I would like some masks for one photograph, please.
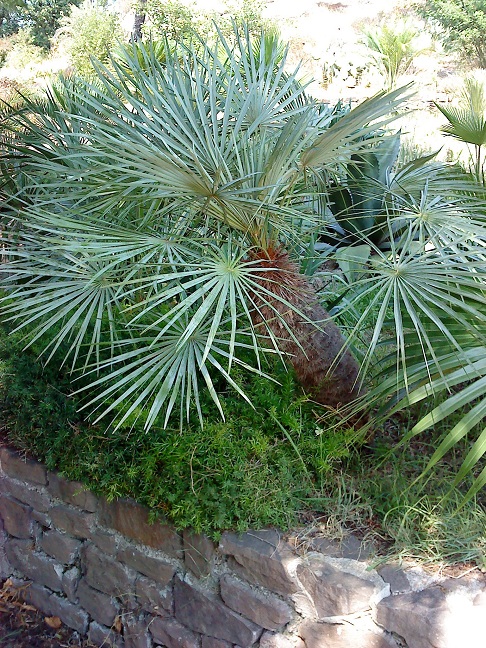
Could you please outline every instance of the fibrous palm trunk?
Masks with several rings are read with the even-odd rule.
[[[253,323],[263,332],[266,326],[275,338],[280,352],[286,357],[293,367],[297,378],[303,388],[315,401],[333,408],[349,403],[362,394],[358,383],[359,365],[349,350],[345,346],[345,341],[340,330],[320,304],[314,289],[307,278],[299,272],[297,265],[291,261],[286,251],[281,248],[259,251],[253,257],[259,261],[259,267],[270,268],[258,278],[258,284],[276,297],[267,296],[267,304],[255,298],[256,308],[253,313]]]

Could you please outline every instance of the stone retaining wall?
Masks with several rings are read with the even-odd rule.
[[[67,481],[4,447],[0,449],[0,578],[11,577],[27,601],[47,615],[55,616],[99,646],[125,648],[392,648],[483,648],[486,644],[486,578],[476,570],[461,578],[430,577],[417,568],[401,569],[390,564],[372,570],[366,560],[369,548],[352,538],[339,545],[321,538],[313,540],[305,552],[297,552],[273,529],[240,534],[225,532],[217,546],[208,538],[186,531],[180,535],[170,525],[148,523],[148,511],[133,501],[121,500],[110,503],[98,499],[78,483]]]

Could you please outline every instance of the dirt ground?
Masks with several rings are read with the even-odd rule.
[[[61,623],[59,617],[47,617],[38,611],[34,607],[23,602],[21,598],[21,592],[14,587],[11,580],[7,579],[0,587],[0,648],[90,648],[94,645],[86,640],[81,640],[77,633]]]

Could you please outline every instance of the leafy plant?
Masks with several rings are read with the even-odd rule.
[[[78,7],[73,6],[69,15],[62,20],[62,27],[57,36],[57,42],[66,48],[77,73],[88,78],[94,76],[94,70],[91,61],[92,57],[103,63],[108,62],[111,51],[119,40],[121,40],[122,33],[117,14],[109,10],[101,4],[94,4],[88,0]]]
[[[15,33],[21,29],[25,29],[29,31],[33,44],[45,50],[50,49],[50,41],[60,27],[62,18],[69,14],[73,5],[78,6],[82,0],[27,0],[16,2],[16,0],[8,0],[2,3],[1,12],[6,12],[5,26],[0,26],[6,34]],[[0,13],[0,21],[2,17],[2,13]]]
[[[16,246],[10,246],[11,263],[5,285],[10,293],[2,311],[21,329],[35,324],[31,340],[44,337],[49,360],[65,339],[70,343],[65,359],[77,371],[91,376],[88,407],[99,409],[99,418],[126,406],[116,423],[120,425],[142,407],[147,430],[163,411],[166,425],[176,405],[183,420],[194,403],[202,423],[201,380],[223,415],[218,391],[225,382],[245,397],[231,373],[237,366],[263,375],[262,354],[276,353],[292,364],[302,385],[318,401],[334,408],[359,394],[358,367],[339,330],[319,304],[308,278],[299,272],[298,258],[292,255],[300,237],[319,219],[317,195],[327,192],[326,175],[335,173],[350,157],[372,142],[373,120],[380,120],[396,106],[402,91],[373,97],[339,120],[307,97],[295,74],[288,74],[278,46],[253,48],[249,33],[235,33],[236,47],[222,38],[216,46],[201,44],[168,55],[163,65],[149,53],[141,66],[139,52],[125,51],[130,69],[113,59],[112,72],[98,65],[96,86],[64,80],[40,102],[31,102],[17,115],[17,139],[11,151],[27,181],[31,202],[16,214],[22,236]]]
[[[250,526],[277,525],[284,528],[296,523],[298,513],[306,504],[305,499],[333,479],[358,437],[353,430],[345,427],[317,436],[313,404],[301,396],[292,375],[274,358],[269,358],[271,373],[279,378],[279,385],[253,374],[240,375],[255,408],[249,408],[233,389],[228,389],[222,399],[227,421],[221,422],[209,396],[201,394],[201,405],[207,422],[203,430],[194,419],[187,424],[183,434],[171,426],[162,431],[158,425],[145,434],[142,421],[135,416],[116,432],[107,434],[101,426],[89,425],[78,412],[79,400],[72,392],[68,372],[58,369],[53,363],[43,366],[35,357],[43,348],[38,342],[25,352],[21,352],[22,335],[9,335],[0,327],[0,406],[10,441],[71,478],[80,480],[98,493],[111,498],[125,496],[133,497],[181,528],[191,528],[213,534],[228,528],[246,529]],[[280,428],[273,422],[279,420]]]
[[[484,39],[484,35],[486,28],[486,4],[484,0],[427,0],[414,5],[418,14],[440,29],[439,33],[443,41],[450,47],[480,67],[486,67],[486,45]]]
[[[473,147],[472,159],[473,157],[472,171],[477,182],[486,185],[484,151],[486,143],[486,87],[484,82],[474,77],[469,77],[465,79],[460,103],[458,107],[447,107],[436,103],[435,105],[446,118],[449,123],[441,129],[443,133]]]
[[[413,27],[403,22],[392,24],[383,23],[377,28],[364,32],[364,43],[372,53],[372,59],[375,65],[383,74],[385,78],[385,86],[388,90],[395,87],[399,75],[407,72],[416,57],[423,52],[423,47],[419,46],[418,31]]]

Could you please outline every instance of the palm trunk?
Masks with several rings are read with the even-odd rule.
[[[306,277],[300,273],[297,265],[290,260],[286,250],[280,249],[266,250],[256,254],[254,258],[259,259],[261,267],[272,268],[262,273],[258,280],[259,285],[275,295],[274,299],[267,296],[267,305],[258,298],[254,298],[258,309],[253,312],[253,323],[261,330],[267,327],[276,339],[280,352],[288,358],[302,387],[313,399],[322,404],[334,408],[347,404],[362,394],[358,382],[359,366],[349,349],[343,349],[345,341],[338,327],[330,318],[329,314],[320,306],[315,291]],[[282,299],[291,304],[291,308],[281,301]],[[300,311],[307,319],[298,314],[296,310]]]

